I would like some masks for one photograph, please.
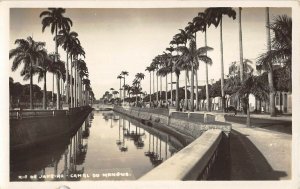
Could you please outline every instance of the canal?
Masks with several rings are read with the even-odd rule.
[[[92,111],[75,134],[69,138],[65,138],[51,142],[45,146],[31,149],[20,155],[11,154],[10,171],[10,177],[11,181],[41,181],[104,180],[135,180],[139,178],[183,148],[183,145],[174,137],[145,125],[128,117],[112,111]]]

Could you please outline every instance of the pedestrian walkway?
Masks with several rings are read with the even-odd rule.
[[[292,121],[292,117],[289,113],[289,115],[285,114],[281,115],[277,115],[276,117],[272,117],[268,114],[250,114],[250,117],[253,118],[263,119],[274,120],[288,121]],[[235,116],[243,117],[247,117],[247,115],[243,114],[238,114]]]
[[[287,134],[274,131],[267,130],[260,128],[249,128],[242,124],[232,123],[232,128],[230,144],[231,158],[231,180],[284,180],[291,179],[291,161],[292,135]]]

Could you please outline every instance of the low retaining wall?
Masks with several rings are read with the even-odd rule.
[[[203,178],[203,179],[207,178],[208,168],[209,163],[213,164],[215,162],[210,162],[211,158],[214,157],[214,154],[217,149],[220,142],[222,138],[222,130],[210,130],[203,133],[203,135],[187,146],[179,152],[167,160],[159,166],[140,178],[140,180],[195,180]]]
[[[229,143],[231,127],[231,124],[215,120],[222,120],[220,117],[209,113],[193,113],[171,112],[166,112],[167,109],[157,111],[157,114],[154,109],[130,107],[114,107],[114,110],[121,113],[138,120],[147,125],[158,125],[158,129],[165,129],[167,128],[172,131],[178,132],[186,136],[186,138],[192,138],[191,143],[172,157],[142,177],[141,180],[194,180],[198,179],[203,180],[209,179],[216,180],[226,180],[227,176],[226,172],[231,170],[227,167],[229,164]],[[215,167],[219,165],[219,169]]]
[[[168,127],[195,139],[199,137],[204,131],[211,129],[219,129],[228,134],[230,133],[231,129],[231,124],[225,123],[226,122],[215,121],[215,115],[208,113],[194,113],[172,112],[168,113],[168,109],[159,109],[155,112],[156,109],[148,108],[126,107],[120,107],[116,106],[113,110],[122,113],[128,116],[139,120],[144,123],[151,122],[152,124],[156,124]]]

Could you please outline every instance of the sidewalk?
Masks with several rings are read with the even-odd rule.
[[[275,120],[288,121],[292,121],[292,115],[277,115],[276,117],[272,117],[268,114],[250,114],[250,117],[253,118],[264,119]],[[243,114],[238,114],[235,116],[240,117],[247,117],[247,115]]]
[[[292,135],[282,133],[263,129],[259,128],[248,128],[244,125],[235,123],[232,123],[232,128],[230,144],[231,158],[231,180],[282,180],[291,179],[291,157]]]

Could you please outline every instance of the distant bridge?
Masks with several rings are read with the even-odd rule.
[[[112,110],[113,109],[113,105],[111,104],[103,104],[97,103],[99,104],[93,104],[92,107],[94,109],[100,111]]]

